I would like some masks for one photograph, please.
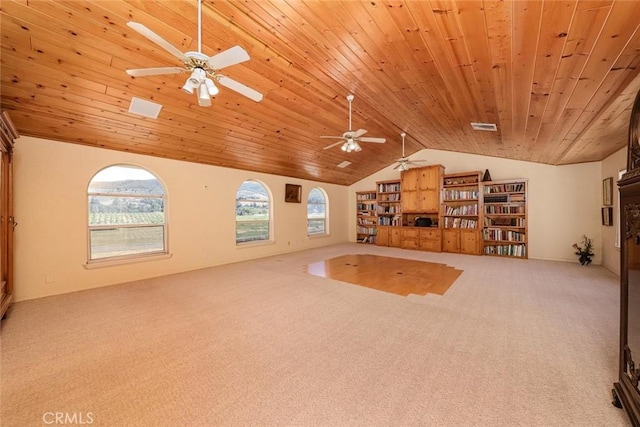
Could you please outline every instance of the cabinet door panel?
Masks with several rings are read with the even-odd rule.
[[[460,235],[459,230],[455,229],[443,229],[442,252],[448,252],[459,253],[459,245]]]
[[[439,175],[440,167],[431,167],[422,169],[419,179],[420,179],[419,186],[421,190],[437,190],[439,187],[439,183],[440,179]]]
[[[481,247],[480,249],[481,242],[479,232],[475,230],[466,230],[462,229],[460,237],[460,252],[468,254],[481,254]]]
[[[418,195],[417,191],[402,191],[402,212],[404,213],[415,212],[419,212],[418,207]]]
[[[415,169],[411,169],[402,172],[401,179],[401,185],[402,191],[416,191],[418,188],[418,174]]]
[[[401,247],[401,231],[399,227],[390,227],[389,238],[389,246],[394,247]]]
[[[380,246],[389,246],[389,228],[391,227],[383,226],[378,226],[376,241],[376,244]]]
[[[422,190],[420,194],[420,208],[422,212],[433,213],[439,213],[439,192],[436,190]]]

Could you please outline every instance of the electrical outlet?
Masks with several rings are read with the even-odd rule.
[[[47,273],[45,276],[45,282],[49,284],[50,283],[55,283],[55,274],[53,273]]]

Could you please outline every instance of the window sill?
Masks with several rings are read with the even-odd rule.
[[[99,260],[89,261],[82,266],[86,269],[89,270],[108,267],[131,264],[150,261],[154,261],[168,259],[172,258],[172,253],[164,253],[162,254],[158,254],[117,259],[105,260]]]
[[[236,246],[237,249],[244,248],[254,247],[258,246],[262,246],[271,245],[275,244],[275,241],[271,240],[263,240],[259,241],[252,241],[240,243],[237,243]]]

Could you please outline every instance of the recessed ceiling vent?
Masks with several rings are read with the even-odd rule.
[[[136,114],[146,117],[157,119],[157,118],[162,107],[162,105],[135,97],[132,97],[131,103],[128,112]]]
[[[489,131],[497,131],[497,127],[496,124],[488,123],[476,123],[472,122],[471,125],[474,130]]]
[[[343,161],[343,162],[337,165],[340,168],[344,168],[350,165],[352,163],[348,161]]]

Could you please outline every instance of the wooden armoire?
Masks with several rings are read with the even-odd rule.
[[[620,214],[621,268],[620,329],[618,378],[613,387],[613,405],[623,408],[633,426],[640,426],[640,390],[639,386],[640,374],[640,90],[636,97],[632,110],[630,123],[627,162],[627,171],[618,183],[620,191]]]

